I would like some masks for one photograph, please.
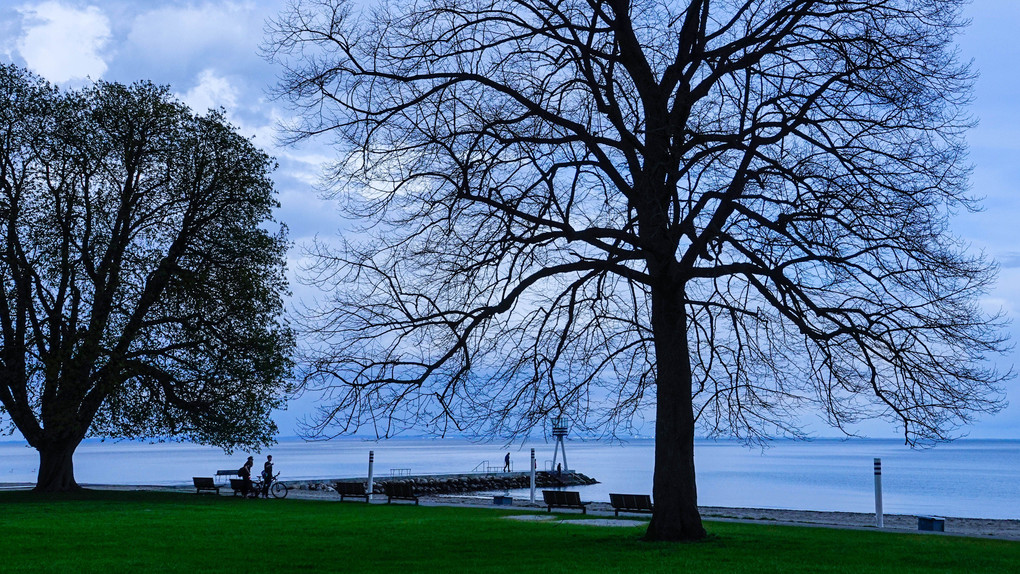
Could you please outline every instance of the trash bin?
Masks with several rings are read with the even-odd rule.
[[[945,519],[941,517],[929,516],[918,516],[918,531],[929,531],[944,532],[945,530],[944,523]]]
[[[513,500],[512,496],[504,495],[495,495],[493,498],[493,504],[496,505],[512,506],[512,502]]]

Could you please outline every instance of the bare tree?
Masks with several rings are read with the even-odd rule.
[[[283,230],[267,231],[275,198],[269,175],[273,161],[232,129],[217,111],[199,117],[171,97],[168,89],[143,82],[130,86],[102,82],[85,90],[62,93],[28,71],[0,65],[0,229],[5,241],[0,255],[0,411],[40,453],[37,490],[77,490],[72,455],[84,437],[183,438],[224,447],[268,444],[276,430],[270,411],[282,405],[290,371],[291,329],[281,321],[286,242]]]
[[[975,414],[1000,408],[1002,374],[986,366],[986,358],[1005,349],[996,316],[981,311],[977,301],[994,277],[994,264],[970,253],[947,229],[952,211],[978,207],[969,195],[963,133],[971,123],[965,112],[972,74],[956,57],[952,39],[961,26],[958,0],[645,0],[502,0],[390,2],[357,14],[344,0],[299,0],[273,23],[267,54],[285,69],[279,88],[302,111],[294,139],[330,134],[342,154],[334,167],[335,197],[362,228],[337,244],[318,244],[312,277],[332,296],[307,317],[317,339],[305,383],[329,395],[314,433],[331,434],[370,423],[384,434],[423,421],[442,433],[454,427],[500,436],[523,434],[554,412],[592,429],[623,429],[654,403],[656,444],[653,517],[646,536],[651,539],[697,539],[705,535],[698,512],[694,462],[694,433],[760,438],[802,434],[804,414],[819,409],[840,430],[870,416],[896,421],[908,443],[946,440]]]

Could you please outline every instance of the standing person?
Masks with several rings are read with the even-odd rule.
[[[510,472],[511,464],[511,456],[509,452],[507,452],[505,456],[505,459],[504,472]]]
[[[267,455],[267,459],[264,464],[264,468],[262,472],[263,485],[262,494],[264,498],[268,498],[270,485],[273,475],[273,468],[272,455]]]
[[[247,497],[252,488],[251,471],[254,463],[252,456],[248,456],[247,460],[242,467],[237,471],[242,480],[242,496]]]

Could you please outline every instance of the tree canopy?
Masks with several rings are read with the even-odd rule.
[[[327,434],[370,423],[385,432],[419,422],[504,436],[525,433],[553,413],[595,430],[624,428],[654,405],[656,450],[653,517],[648,536],[659,540],[703,537],[697,509],[693,443],[696,432],[756,439],[803,434],[804,416],[816,414],[849,433],[856,422],[875,416],[897,423],[909,444],[949,439],[975,414],[1000,408],[1002,377],[986,360],[1006,347],[995,315],[982,310],[978,301],[994,277],[994,266],[950,234],[950,214],[979,207],[968,194],[965,132],[972,122],[965,112],[973,73],[956,58],[953,39],[961,25],[958,0],[556,0],[399,1],[360,11],[344,0],[298,1],[275,22],[268,55],[285,68],[280,90],[304,112],[294,138],[331,135],[341,153],[334,170],[335,194],[351,218],[366,223],[338,245],[319,244],[313,276],[332,297],[307,319],[320,338],[305,383],[330,394],[317,431]]]
[[[269,413],[284,403],[291,367],[292,331],[283,320],[285,229],[270,230],[276,199],[269,175],[275,163],[227,123],[220,111],[198,116],[172,97],[168,88],[142,82],[127,86],[103,81],[82,90],[63,92],[25,70],[6,64],[0,67],[0,231],[5,241],[0,257],[0,410],[41,454],[38,489],[76,489],[72,463],[74,449],[84,437],[179,438],[225,447],[266,445],[277,431]]]

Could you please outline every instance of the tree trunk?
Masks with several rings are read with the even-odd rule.
[[[686,313],[681,288],[655,286],[652,293],[652,320],[657,364],[655,458],[653,485],[654,510],[645,538],[649,540],[678,541],[703,539],[706,535],[698,508],[694,456],[694,436],[695,432],[692,393],[692,378],[688,345]]]
[[[75,491],[81,488],[74,479],[73,464],[73,456],[77,443],[71,444],[60,444],[41,447],[37,447],[40,455],[40,463],[36,487],[36,491],[57,492]]]

